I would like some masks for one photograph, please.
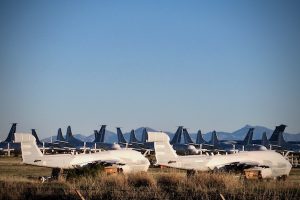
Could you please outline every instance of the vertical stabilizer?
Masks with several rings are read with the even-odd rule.
[[[213,131],[212,134],[210,144],[214,146],[215,147],[217,147],[219,145],[219,141],[217,137],[216,131]]]
[[[103,143],[105,138],[106,126],[107,125],[102,125],[99,131],[100,142],[99,140],[99,142]]]
[[[194,144],[194,143],[191,138],[186,128],[183,128],[184,142],[186,144]]]
[[[286,127],[286,125],[281,124],[280,126],[276,126],[275,130],[274,131],[269,140],[272,144],[275,144],[280,146],[284,145],[285,141],[283,137],[283,133]]]
[[[268,141],[266,132],[263,132],[261,143],[261,145],[266,146],[264,147],[269,147],[269,141]]]
[[[135,143],[139,143],[139,142],[136,137],[135,132],[136,131],[132,129],[130,135],[129,144]]]
[[[58,131],[57,136],[57,140],[60,141],[65,141],[65,138],[63,137],[61,128],[59,128]]]
[[[243,143],[243,145],[251,145],[252,144],[253,134],[254,128],[249,128],[248,132],[245,137]]]
[[[37,145],[40,146],[44,145],[43,144],[39,139],[38,137],[35,129],[31,129],[32,131],[32,135],[35,137]]]
[[[172,147],[169,142],[169,137],[166,133],[160,132],[148,132],[148,142],[154,142],[155,155],[156,159],[156,164],[161,165],[168,165],[178,157],[175,151]]]
[[[15,139],[15,135],[14,135],[16,131],[16,129],[17,123],[13,123],[10,130],[8,135],[5,141],[3,142],[13,142]]]
[[[118,139],[118,143],[125,144],[127,144],[127,141],[125,139],[120,127],[117,127],[117,133]]]
[[[71,127],[69,126],[67,127],[66,140],[68,141],[73,137]]]
[[[96,143],[100,141],[99,134],[100,133],[96,130],[94,130],[94,138],[95,138],[93,142],[94,143]]]
[[[22,133],[15,133],[15,136],[16,142],[20,142],[21,144],[22,158],[24,163],[31,164],[33,164],[41,161],[41,159],[43,156],[42,152],[39,149],[36,143],[36,139],[35,138],[32,134]]]
[[[197,144],[205,144],[206,142],[203,138],[201,131],[200,129],[197,134],[196,143]]]
[[[148,133],[146,128],[143,128],[142,139],[142,141],[140,142],[144,143],[148,141]]]
[[[170,142],[170,144],[179,144],[181,140],[181,136],[183,131],[183,126],[179,126],[173,138]]]

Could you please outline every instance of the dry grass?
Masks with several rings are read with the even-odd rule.
[[[33,172],[36,174],[49,172],[49,169],[24,166],[12,159],[13,160],[0,161],[0,168],[5,170],[0,172],[0,199],[80,199],[74,190],[78,191],[87,199],[221,199],[220,193],[227,199],[260,199],[264,200],[271,199],[300,199],[300,191],[299,174],[300,170],[293,170],[288,180],[284,182],[276,181],[244,181],[235,176],[230,174],[221,174],[199,173],[194,176],[187,178],[186,175],[179,170],[165,169],[152,169],[147,173],[139,173],[123,175],[108,175],[101,173],[94,174],[91,176],[82,176],[68,180],[69,181],[51,182],[42,184],[35,179],[27,178]],[[12,169],[19,169],[14,174]],[[26,171],[22,170],[25,167]]]

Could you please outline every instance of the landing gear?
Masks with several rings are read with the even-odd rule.
[[[186,172],[187,178],[189,178],[195,175],[196,174],[196,170],[192,169],[191,170],[187,170],[187,174]]]
[[[63,172],[64,172],[63,169],[59,168],[53,168],[52,170],[51,177],[55,180],[59,180],[59,181],[64,179]]]
[[[276,180],[279,181],[286,181],[287,177],[287,175],[284,175],[276,177]]]

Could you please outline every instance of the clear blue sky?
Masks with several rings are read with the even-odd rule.
[[[67,125],[71,125],[75,133],[90,134],[101,124],[109,125],[108,129],[113,130],[115,126],[121,126],[125,131],[142,126],[147,126],[160,130],[176,131],[176,125],[185,125],[192,132],[201,129],[204,133],[212,130],[233,131],[247,124],[264,126],[272,128],[281,123],[287,124],[287,132],[300,132],[300,54],[300,1],[173,1],[10,1],[0,1],[0,127],[1,139],[5,138],[12,122],[20,122],[18,131],[27,131],[36,127],[41,138],[55,133],[60,126],[65,131]]]

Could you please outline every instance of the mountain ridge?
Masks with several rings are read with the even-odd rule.
[[[273,130],[265,127],[256,125],[257,126],[248,125],[248,124],[243,127],[232,132],[216,131],[219,140],[243,140],[248,131],[249,128],[254,128],[253,139],[254,140],[256,140],[261,139],[263,132],[266,132],[268,138],[270,137],[273,132]],[[116,143],[117,141],[117,135],[114,131],[106,130],[105,138],[105,142],[112,143]],[[286,141],[300,141],[300,133],[283,133],[284,137]],[[94,138],[94,134],[89,134],[91,135],[86,136],[82,134],[74,134],[74,137],[81,140],[81,141],[88,142],[93,142]],[[135,133],[138,140],[141,140],[142,136],[143,129],[145,128],[149,131],[156,131],[156,130],[149,127],[140,127],[136,129],[135,128]],[[203,138],[207,141],[210,141],[212,132],[213,131],[203,134]],[[131,131],[123,133],[125,140],[129,142],[130,133],[130,132]],[[189,133],[194,142],[195,140],[196,142],[197,133]],[[51,136],[41,140],[43,142],[51,142]],[[169,131],[164,131],[170,136],[171,140],[174,134],[175,133],[173,133]],[[56,138],[56,134],[55,136],[52,136],[53,138],[53,142]],[[182,140],[183,142],[183,138],[182,136]]]

